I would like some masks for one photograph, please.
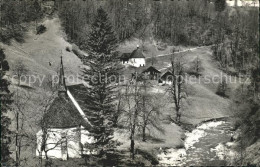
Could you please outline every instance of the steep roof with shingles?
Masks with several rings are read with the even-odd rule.
[[[73,85],[67,86],[68,89],[71,93],[75,99],[84,111],[85,108],[84,106],[85,104],[85,95],[87,92],[85,86],[82,84],[75,84],[77,85]]]
[[[81,125],[87,128],[90,128],[91,126],[82,116],[79,112],[78,110],[71,100],[67,95],[65,95],[59,96],[55,98],[45,114],[44,115],[43,119],[46,124],[48,128],[67,128],[76,127]]]
[[[65,81],[63,65],[62,56],[61,58],[60,75],[59,80],[59,84],[58,95],[52,102],[46,113],[44,114],[43,119],[44,123],[46,124],[47,128],[68,128],[80,126],[84,126],[86,128],[91,128],[91,124],[90,124],[80,106],[76,100],[70,92],[67,87]]]

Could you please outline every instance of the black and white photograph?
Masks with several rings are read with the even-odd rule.
[[[0,0],[0,74],[1,152],[0,167],[77,167],[100,166],[220,166],[260,166],[260,68],[259,35],[259,0],[254,0]]]

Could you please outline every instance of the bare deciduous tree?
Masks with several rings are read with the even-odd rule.
[[[136,158],[135,157],[135,139],[137,132],[138,134],[138,129],[140,126],[140,120],[138,115],[140,115],[141,111],[141,106],[140,101],[141,103],[140,89],[138,85],[138,82],[133,83],[132,85],[126,84],[124,92],[124,108],[125,108],[122,116],[123,118],[122,122],[129,131],[130,137],[130,154],[132,159]]]
[[[172,83],[167,90],[175,105],[175,111],[176,115],[175,120],[177,124],[180,124],[181,112],[181,102],[184,97],[185,99],[185,95],[184,84],[185,84],[184,77],[185,76],[183,63],[182,63],[181,59],[175,61],[175,58],[173,54],[171,61],[171,67],[172,79]]]
[[[27,114],[29,107],[29,103],[31,99],[31,93],[28,91],[17,88],[15,92],[13,94],[13,104],[12,111],[14,115],[15,128],[16,132],[15,135],[15,142],[16,152],[15,150],[16,156],[16,166],[20,166],[21,158],[21,151],[22,147],[26,145],[25,141],[24,140],[28,137],[26,133],[25,126],[25,122],[27,119]]]
[[[152,86],[150,82],[145,78],[142,79],[142,84],[140,87],[141,90],[140,94],[141,100],[140,99],[141,109],[141,115],[140,113],[141,120],[140,124],[142,133],[142,141],[146,141],[146,130],[150,131],[152,127],[153,128],[156,128],[155,129],[160,131],[163,132],[163,130],[160,126],[160,109],[161,105],[158,100],[153,94],[149,93],[149,90]]]
[[[13,70],[13,74],[17,76],[18,78],[18,86],[20,86],[21,82],[21,77],[28,74],[29,70],[28,69],[23,63],[21,59],[20,59],[15,62]]]
[[[199,57],[197,56],[194,60],[191,65],[191,69],[189,70],[189,74],[194,75],[197,77],[201,75],[201,71],[202,72],[204,68],[202,67],[202,63]]]

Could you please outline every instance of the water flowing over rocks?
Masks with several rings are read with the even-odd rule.
[[[166,149],[158,155],[158,158],[161,165],[181,166],[184,165],[226,165],[226,162],[229,160],[226,155],[229,157],[235,156],[235,153],[227,148],[228,146],[230,147],[233,143],[229,142],[232,134],[232,127],[230,122],[226,121],[210,121],[212,122],[207,122],[200,125],[191,132],[185,132],[186,138],[184,142],[184,148],[176,149],[178,148],[172,148]],[[227,143],[227,145],[221,144],[223,143]]]

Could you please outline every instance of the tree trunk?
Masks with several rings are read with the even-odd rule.
[[[179,109],[180,111],[180,107],[176,107],[176,122],[179,126],[180,122],[180,119],[181,115]]]
[[[40,151],[39,154],[40,166],[41,167],[42,167],[42,151]],[[37,147],[37,146],[36,145],[36,147]]]
[[[146,140],[146,126],[145,124],[142,128],[142,141],[145,142]]]
[[[20,166],[19,163],[19,158],[18,143],[18,138],[19,124],[19,114],[17,111],[16,118],[16,134],[15,138],[16,152],[16,167]]]
[[[45,154],[46,161],[47,159],[48,161],[48,157],[47,152],[49,151],[44,150]]]
[[[131,140],[130,149],[131,157],[134,161],[135,156],[134,147],[135,144],[133,136],[131,136]]]

